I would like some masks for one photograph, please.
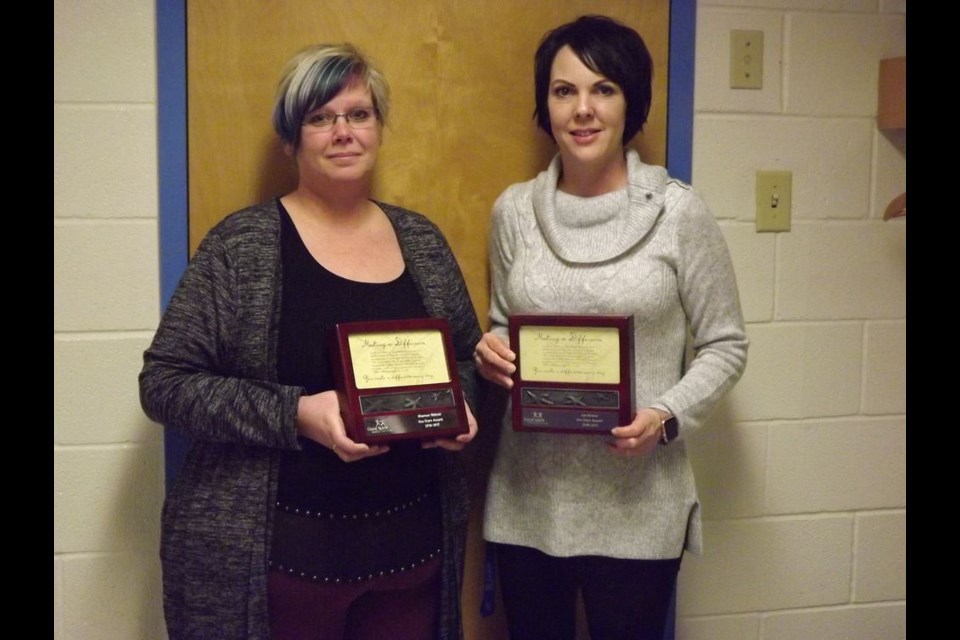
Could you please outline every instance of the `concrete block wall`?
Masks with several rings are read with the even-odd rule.
[[[54,0],[54,639],[163,639],[158,551],[160,509],[163,495],[162,432],[140,411],[136,377],[159,315],[157,216],[156,79],[154,3],[150,0]]]
[[[741,640],[864,638],[897,639],[906,637],[906,435],[905,220],[881,221],[886,202],[906,189],[905,143],[875,130],[877,65],[880,58],[905,54],[905,0],[700,0],[698,7],[693,185],[703,193],[723,227],[735,262],[752,347],[746,375],[706,428],[689,440],[705,516],[705,554],[684,559],[679,586],[678,639]],[[54,639],[163,639],[158,552],[159,511],[163,493],[161,431],[139,412],[135,375],[158,318],[155,21],[151,0],[54,0]],[[788,233],[758,234],[753,230],[754,175],[759,168],[793,171],[793,229]],[[730,29],[761,29],[765,36],[764,89],[756,91],[727,89]]]
[[[746,375],[704,430],[688,441],[704,507],[705,554],[685,557],[679,583],[677,637],[683,640],[901,639],[906,637],[906,219],[881,220],[887,202],[906,189],[906,136],[880,133],[875,124],[879,59],[906,54],[906,3],[871,0],[701,0],[698,4],[692,184],[703,193],[723,228],[733,256],[752,345]],[[788,170],[793,172],[792,230],[759,234],[754,230],[756,170]],[[729,33],[736,28],[764,32],[764,76],[761,90],[729,89]]]

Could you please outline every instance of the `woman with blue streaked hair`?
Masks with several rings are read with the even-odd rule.
[[[144,356],[140,385],[142,406],[149,417],[192,438],[186,462],[164,505],[161,549],[166,627],[171,638],[352,638],[461,638],[460,601],[468,505],[459,452],[477,433],[470,407],[476,383],[472,352],[481,332],[458,265],[440,230],[423,215],[371,198],[371,183],[389,105],[389,89],[383,77],[353,45],[315,45],[298,53],[285,67],[276,95],[273,123],[287,153],[296,160],[299,181],[291,193],[228,215],[207,234],[189,265]],[[334,324],[351,321],[437,317],[448,319],[467,405],[469,432],[450,439],[370,445],[351,440],[341,417],[325,336]]]

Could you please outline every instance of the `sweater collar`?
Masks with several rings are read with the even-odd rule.
[[[565,225],[557,215],[556,194],[562,166],[559,154],[555,156],[546,170],[540,173],[533,183],[533,205],[538,224],[551,250],[563,260],[576,263],[598,263],[617,258],[634,247],[646,237],[653,227],[663,207],[668,174],[663,167],[643,164],[637,151],[631,149],[626,152],[628,174],[627,197],[627,209],[621,214],[589,227]],[[591,198],[583,198],[581,203],[588,206]]]

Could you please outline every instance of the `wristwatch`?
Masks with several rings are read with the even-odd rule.
[[[669,413],[667,416],[661,418],[661,440],[660,444],[664,445],[674,440],[678,437],[678,421],[676,417]]]

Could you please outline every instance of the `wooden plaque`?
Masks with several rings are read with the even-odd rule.
[[[510,344],[517,356],[512,391],[513,430],[524,431],[609,435],[611,428],[631,423],[635,417],[633,316],[607,315],[510,315],[509,322]]]
[[[379,444],[402,439],[430,439],[452,437],[469,431],[448,321],[436,318],[340,323],[332,330],[331,357],[340,408],[349,436],[358,443]]]

